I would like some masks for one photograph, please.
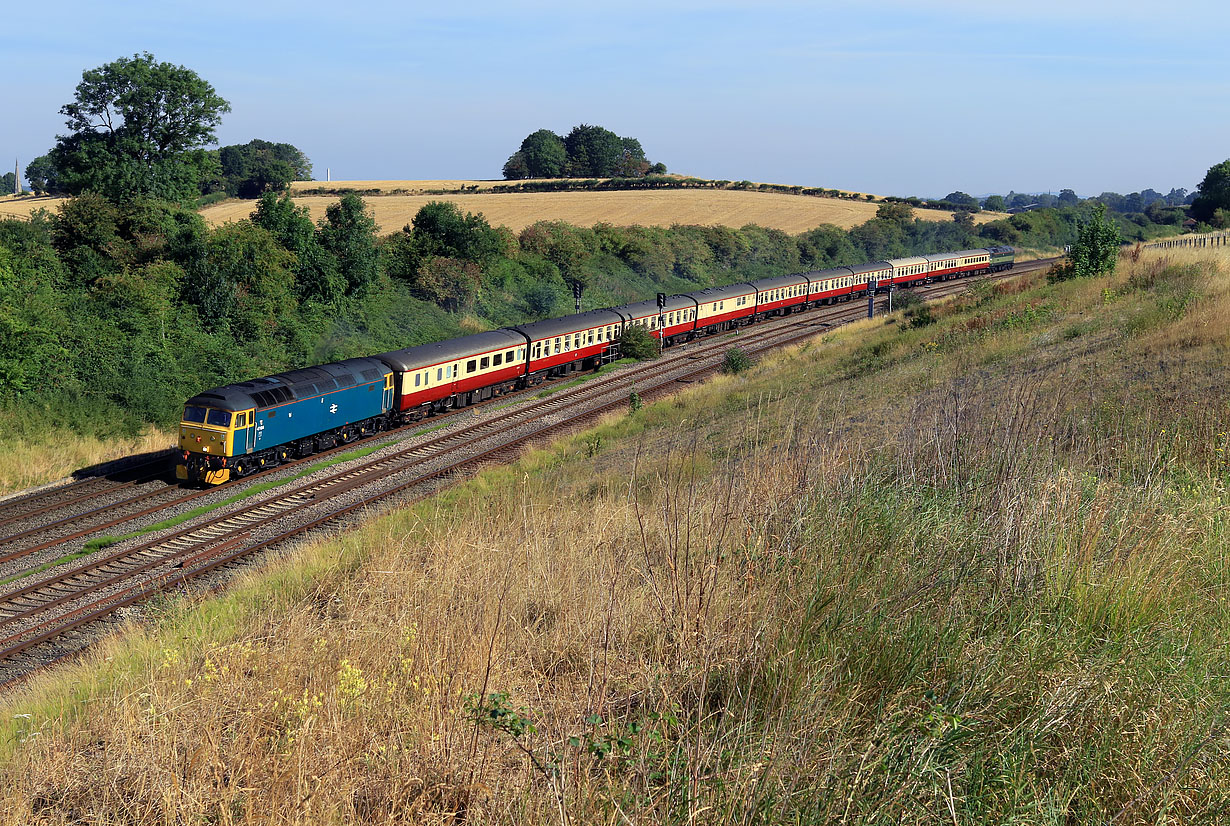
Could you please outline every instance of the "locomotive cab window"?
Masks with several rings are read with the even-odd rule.
[[[207,424],[223,427],[230,427],[232,416],[231,412],[214,409],[208,409]]]
[[[206,408],[194,405],[187,405],[184,410],[183,419],[186,422],[201,423],[205,422],[206,416]]]

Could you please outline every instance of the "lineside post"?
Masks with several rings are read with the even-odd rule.
[[[874,279],[868,281],[868,319],[874,318],[874,297],[878,282]]]

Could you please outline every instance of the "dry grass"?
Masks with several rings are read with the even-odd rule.
[[[879,205],[873,203],[781,194],[722,190],[663,190],[651,191],[512,193],[482,193],[462,195],[394,195],[370,197],[366,199],[382,232],[394,232],[409,223],[420,208],[430,201],[450,201],[469,212],[481,212],[492,225],[504,225],[516,232],[539,220],[559,220],[583,227],[602,222],[618,225],[720,225],[739,227],[751,223],[797,234],[827,223],[847,229],[874,218]],[[249,217],[254,207],[250,201],[229,201],[201,209],[204,219],[215,225]],[[314,221],[323,217],[327,206],[338,198],[329,196],[298,196],[295,203],[308,208]],[[934,210],[916,210],[916,217],[935,220],[950,220],[952,213]],[[981,212],[974,218],[982,223],[1002,216]]]
[[[1230,267],[1143,258],[1107,282],[989,287],[944,305],[927,328],[868,321],[568,440],[342,538],[313,545],[219,601],[162,607],[162,626],[104,646],[87,665],[47,678],[5,704],[7,762],[0,772],[2,822],[435,823],[952,823],[1215,822],[1230,793],[1225,644],[1228,516],[1224,371]]]
[[[5,449],[0,456],[0,496],[12,492],[62,479],[80,469],[132,455],[163,450],[174,445],[175,439],[173,433],[151,427],[145,434],[134,438],[123,437],[103,438],[79,435],[68,430],[58,430],[40,437],[14,437],[7,440]]]

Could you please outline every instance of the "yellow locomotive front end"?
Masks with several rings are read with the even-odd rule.
[[[185,407],[180,426],[179,443],[181,459],[176,468],[176,477],[181,480],[211,485],[216,485],[229,481],[236,452],[236,432],[245,426],[239,422],[246,419],[249,414],[189,403]],[[239,453],[246,452],[240,438]]]

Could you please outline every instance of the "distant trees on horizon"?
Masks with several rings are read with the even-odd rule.
[[[666,165],[659,163],[653,164],[649,162],[638,139],[629,137],[621,137],[601,126],[578,124],[564,138],[548,129],[540,129],[528,135],[503,166],[503,175],[506,180],[541,178],[641,177],[650,173],[661,174],[666,172]]]

